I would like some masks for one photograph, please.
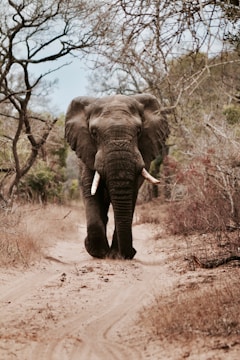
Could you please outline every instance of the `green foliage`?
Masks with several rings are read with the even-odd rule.
[[[182,77],[187,77],[191,76],[197,72],[202,70],[205,66],[208,61],[208,57],[207,54],[198,52],[199,53],[191,53],[190,51],[190,53],[180,56],[176,59],[170,61],[168,65],[169,67],[169,77],[173,80],[180,81],[178,80]]]
[[[40,201],[45,203],[50,201],[54,201],[61,202],[62,198],[64,178],[64,174],[63,170],[59,169],[58,172],[53,171],[45,162],[39,161],[37,165],[31,169],[31,171],[22,180],[20,184],[19,190],[22,195],[26,199],[33,201]]]
[[[160,154],[151,162],[150,169],[150,174],[154,176],[154,177],[158,177],[158,175],[159,177],[160,167],[163,161],[163,158],[161,154]]]
[[[59,165],[60,167],[64,167],[66,166],[67,152],[67,145],[65,142],[61,148],[60,146],[57,150],[53,150],[52,153],[53,155],[58,157]]]
[[[50,182],[51,183],[53,180],[53,174],[49,168],[44,166],[40,166],[39,169],[31,174],[28,175],[27,180],[27,184],[35,191],[39,193],[44,192]]]
[[[63,195],[64,185],[66,178],[66,173],[65,169],[66,165],[66,160],[68,152],[68,148],[64,138],[64,134],[63,117],[60,117],[55,126],[34,165],[21,181],[19,188],[19,195],[25,200],[46,202],[62,202],[64,197]]]
[[[68,147],[67,143],[64,138],[64,127],[65,119],[63,113],[59,118],[54,129],[55,131],[51,133],[49,140],[47,144],[47,150],[53,160],[54,158],[56,163],[57,161],[58,166],[66,168],[66,162],[68,154]]]
[[[71,179],[68,191],[68,195],[69,199],[74,200],[78,199],[80,194],[79,187],[79,183],[78,179]]]
[[[240,106],[234,105],[230,105],[226,107],[225,108],[223,112],[223,113],[226,117],[227,123],[231,125],[234,125],[240,123]]]

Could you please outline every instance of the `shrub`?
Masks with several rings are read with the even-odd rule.
[[[39,162],[36,167],[32,168],[22,181],[19,188],[20,192],[24,197],[26,199],[36,202],[36,201],[45,203],[53,201],[61,202],[63,193],[62,190],[63,189],[64,173],[63,169],[58,169],[58,172],[53,171],[53,169],[49,168],[45,162]]]
[[[1,233],[0,242],[0,266],[15,265],[19,265],[29,266],[30,262],[38,257],[40,257],[41,253],[39,243],[27,230],[23,220],[21,212],[13,213],[9,213],[2,210],[0,213],[0,229]]]
[[[178,233],[187,234],[198,231],[203,232],[220,231],[224,231],[230,227],[234,227],[238,228],[240,224],[240,206],[239,202],[240,192],[240,186],[239,179],[236,169],[216,164],[211,158],[211,153],[203,157],[197,157],[188,164],[187,168],[178,170],[175,176],[175,184],[182,185],[182,198],[178,201],[173,200],[168,208],[169,224],[172,233]]]
[[[240,123],[240,106],[234,105],[230,105],[226,107],[225,108],[223,112],[223,113],[226,117],[228,124],[233,125]]]
[[[180,295],[177,287],[177,294],[166,295],[156,297],[151,307],[150,306],[141,313],[140,325],[144,324],[146,330],[150,332],[151,336],[160,339],[172,338],[180,337],[189,338],[202,335],[206,340],[206,336],[220,336],[239,335],[240,331],[240,318],[238,309],[240,304],[239,298],[240,294],[238,283],[239,277],[237,272],[233,271],[224,276],[224,280],[219,283],[198,283],[186,283],[182,289]]]

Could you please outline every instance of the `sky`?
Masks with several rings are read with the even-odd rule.
[[[80,96],[86,96],[90,95],[87,87],[89,71],[86,66],[77,59],[72,58],[68,61],[71,61],[71,64],[64,66],[56,71],[49,74],[45,77],[45,81],[52,81],[58,79],[57,85],[54,85],[52,91],[49,96],[51,101],[50,104],[51,111],[56,115],[66,112],[68,106],[73,98]],[[36,68],[33,70],[38,74],[47,72],[49,69],[49,64],[41,64],[36,72]],[[67,61],[65,57],[62,61],[63,64]]]
[[[62,112],[66,112],[68,106],[73,98],[80,96],[88,96],[87,89],[87,69],[78,61],[74,61],[73,63],[58,70],[57,72],[53,73],[53,78],[58,78],[58,83],[52,94],[51,93],[52,104],[57,107],[57,111]]]

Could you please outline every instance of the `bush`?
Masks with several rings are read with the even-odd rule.
[[[22,181],[19,188],[20,192],[25,198],[34,202],[41,202],[45,203],[53,201],[62,202],[63,191],[64,173],[63,169],[59,169],[57,173],[48,167],[45,162],[39,162],[36,167],[31,169],[31,170],[25,177]]]
[[[151,306],[150,306],[141,313],[140,325],[144,324],[145,329],[154,337],[158,339],[164,339],[168,338],[172,339],[177,337],[192,338],[197,335],[198,337],[202,335],[206,341],[206,336],[220,336],[239,335],[240,331],[240,318],[238,309],[240,304],[239,296],[240,296],[238,272],[233,271],[227,273],[222,281],[218,283],[186,283],[181,289],[181,295],[178,288],[175,297],[174,294],[157,297]]]
[[[240,107],[236,105],[229,105],[224,109],[223,113],[226,117],[228,124],[233,125],[240,123]]]
[[[77,179],[71,179],[69,180],[68,191],[68,198],[71,200],[78,200],[80,197],[79,180]]]
[[[206,156],[196,158],[190,162],[186,169],[179,170],[175,175],[175,184],[181,185],[182,191],[182,198],[178,201],[173,200],[168,208],[169,225],[173,234],[189,234],[198,231],[202,232],[223,231],[231,227],[239,228],[240,222],[240,179],[236,169],[222,166],[215,163],[213,153]]]
[[[1,233],[0,242],[0,266],[16,265],[20,265],[29,266],[32,261],[41,256],[41,252],[39,244],[39,241],[32,237],[30,233],[28,232],[23,220],[24,219],[21,212],[11,213],[6,212],[2,210],[0,213],[0,229]]]

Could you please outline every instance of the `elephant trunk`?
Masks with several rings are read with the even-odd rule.
[[[104,182],[108,190],[109,197],[113,207],[115,223],[115,231],[111,248],[111,252],[118,254],[122,257],[129,259],[133,258],[136,252],[132,245],[132,222],[136,199],[137,198],[138,188],[143,180],[139,179],[141,175],[149,180],[157,182],[157,180],[152,178],[144,168],[145,165],[141,154],[137,146],[136,142],[132,140],[128,133],[124,133],[123,128],[120,133],[118,128],[114,128],[105,140],[104,145],[99,150],[95,158],[95,167],[96,171],[91,188],[91,194],[95,195],[101,177]],[[111,134],[114,139],[109,139]],[[124,134],[126,138],[124,140]]]
[[[109,190],[111,201],[113,207],[115,224],[115,234],[116,238],[113,242],[113,250],[116,250],[118,254],[122,257],[126,259],[132,259],[136,252],[132,245],[132,222],[135,203],[133,198],[134,190],[130,187],[128,181],[124,186],[124,182],[122,182],[120,188],[114,181],[109,183]]]
[[[121,149],[119,152],[119,148],[106,154],[106,183],[113,208],[115,224],[115,233],[112,246],[112,250],[117,252],[122,258],[129,259],[133,258],[136,252],[132,245],[132,221],[135,204],[137,193],[137,182],[143,165],[140,161],[136,161],[133,150],[130,152],[128,147],[122,143]]]

